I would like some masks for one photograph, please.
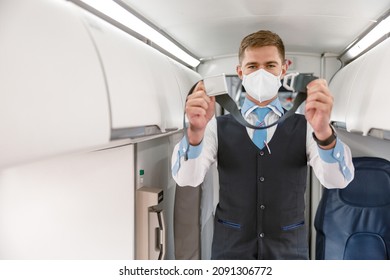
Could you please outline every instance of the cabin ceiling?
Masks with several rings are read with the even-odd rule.
[[[194,55],[202,59],[231,55],[236,55],[241,39],[246,35],[261,29],[267,29],[277,33],[281,36],[285,44],[287,52],[302,52],[322,54],[326,52],[340,54],[346,47],[390,8],[390,0],[296,0],[292,1],[284,0],[199,0],[195,1],[183,0],[121,0],[127,5],[173,38],[180,44]]]

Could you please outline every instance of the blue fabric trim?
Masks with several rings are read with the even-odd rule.
[[[188,159],[193,159],[198,157],[201,153],[203,146],[203,140],[199,145],[195,146],[189,145],[188,152]],[[183,156],[186,151],[187,147],[187,141],[185,137],[183,137],[180,144],[179,151],[180,157]]]
[[[349,182],[352,178],[352,174],[350,170],[347,166],[343,165],[345,166],[341,166],[341,170],[344,176],[344,178],[346,178]]]
[[[343,145],[337,137],[335,148],[327,150],[322,149],[318,146],[319,155],[322,160],[328,163],[335,163],[341,161],[339,160],[344,158],[344,149]]]
[[[281,227],[281,229],[285,231],[290,230],[303,226],[305,224],[304,221],[301,221],[301,222],[285,226]]]
[[[350,170],[347,166],[345,162],[344,153],[344,145],[337,137],[335,146],[333,149],[325,150],[318,147],[319,154],[321,159],[325,162],[330,163],[337,163],[338,161],[340,169],[346,179],[349,180],[352,178],[352,174]]]
[[[239,224],[224,220],[220,219],[218,219],[218,223],[234,228],[239,229],[241,229],[241,225]]]
[[[172,173],[175,177],[176,176],[179,170],[180,166],[180,152],[178,152],[178,155],[175,163],[172,167],[171,170],[172,168]]]
[[[185,155],[187,148],[187,141],[185,137],[183,137],[181,141],[179,146],[177,159],[175,163],[172,167],[172,171],[173,175],[177,174],[180,168],[180,162],[181,158]],[[188,159],[194,159],[198,157],[201,153],[203,146],[203,140],[199,145],[195,146],[189,145],[188,152]]]

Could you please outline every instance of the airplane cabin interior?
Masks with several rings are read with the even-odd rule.
[[[306,225],[309,229],[310,259],[390,259],[390,216],[390,124],[388,68],[390,64],[390,2],[386,0],[370,1],[366,0],[290,1],[245,0],[213,1],[152,1],[116,0],[112,1],[64,0],[0,0],[0,7],[0,166],[0,260],[77,259],[107,260],[127,259],[210,259],[214,209],[218,201],[218,172],[214,165],[197,192],[179,190],[171,174],[171,155],[176,144],[182,139],[184,110],[188,92],[195,83],[206,77],[225,73],[230,95],[240,106],[244,93],[236,72],[238,46],[243,36],[261,29],[271,30],[281,35],[286,47],[286,58],[289,62],[288,73],[310,73],[327,80],[334,99],[331,122],[341,140],[351,148],[356,170],[354,187],[326,193],[313,173],[309,172],[306,193]],[[175,213],[188,203],[176,203],[176,195],[183,193],[199,203],[199,211],[179,222]],[[292,92],[282,89],[279,95],[285,107],[291,106]],[[367,44],[366,34],[378,29],[383,32]],[[334,235],[331,229],[343,226],[345,231]],[[360,219],[347,226],[345,218]],[[151,28],[151,38],[141,33]],[[219,107],[217,114],[227,113]],[[328,215],[341,219],[334,222]]]

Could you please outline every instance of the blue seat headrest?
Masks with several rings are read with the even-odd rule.
[[[344,189],[325,189],[316,213],[315,222],[315,227],[317,231],[316,244],[316,259],[389,259],[390,233],[390,162],[384,159],[369,157],[361,157],[359,158],[354,158],[355,174],[354,180]]]

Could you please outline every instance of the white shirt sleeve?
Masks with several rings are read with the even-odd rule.
[[[172,156],[172,175],[174,179],[179,186],[189,186],[196,187],[202,183],[207,172],[210,167],[216,160],[218,147],[217,134],[217,124],[215,116],[208,122],[202,142],[197,146],[193,146],[189,145],[188,154],[188,160],[185,162],[184,154],[187,149],[187,141],[184,137],[175,147]]]

